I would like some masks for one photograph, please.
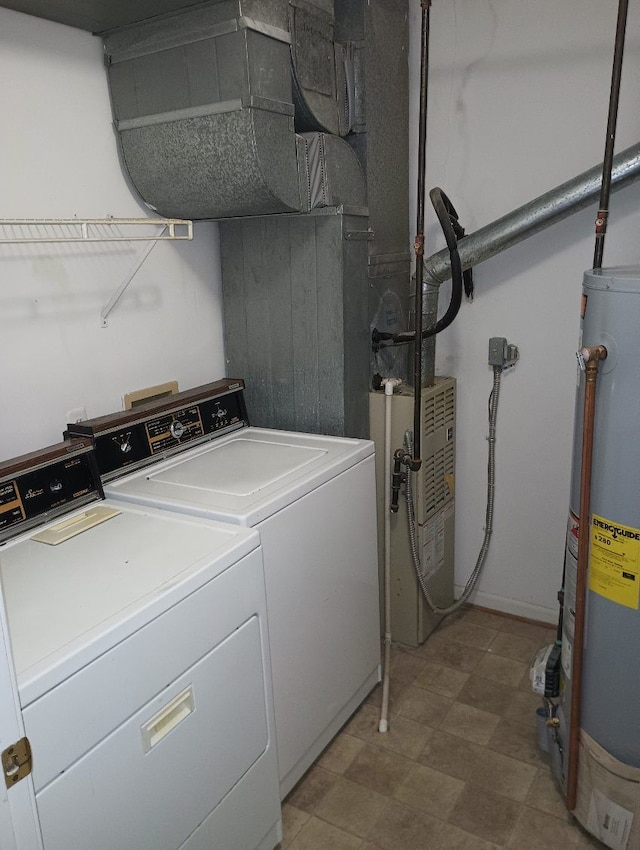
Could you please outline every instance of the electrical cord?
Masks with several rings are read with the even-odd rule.
[[[439,333],[451,325],[461,308],[463,290],[469,298],[473,298],[473,286],[472,269],[463,272],[458,249],[458,239],[465,235],[465,231],[458,221],[458,213],[448,197],[440,187],[434,187],[428,194],[442,229],[450,256],[452,288],[450,301],[445,314],[430,327],[423,330],[421,338],[426,339]],[[404,332],[393,334],[379,331],[375,328],[371,334],[374,349],[412,343],[415,339],[415,332]]]
[[[422,572],[416,537],[413,492],[412,473],[407,470],[406,485],[406,506],[409,530],[409,538],[412,561],[421,590],[427,604],[433,613],[444,616],[457,611],[467,600],[474,588],[485,562],[493,529],[493,522],[495,495],[495,449],[497,416],[501,377],[504,367],[493,365],[493,386],[488,400],[489,414],[487,497],[484,539],[474,568],[460,597],[452,605],[442,608],[438,607],[434,602],[427,587],[426,578]],[[412,452],[412,434],[409,429],[405,434],[404,442],[408,453]]]

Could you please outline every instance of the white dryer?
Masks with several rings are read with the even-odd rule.
[[[258,534],[248,529],[103,499],[90,441],[68,440],[56,447],[0,466],[0,571],[22,719],[32,755],[32,771],[25,781],[32,783],[44,850],[232,850],[272,850],[281,837],[280,811],[262,560]]]
[[[111,498],[221,520],[259,530],[264,558],[281,794],[286,795],[380,679],[380,643],[374,457],[374,445],[369,441],[261,429],[248,426],[241,381],[219,381],[134,412],[116,414],[69,427],[95,439],[98,461],[107,493]]]

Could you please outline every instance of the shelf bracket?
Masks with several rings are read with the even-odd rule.
[[[101,326],[104,328],[108,326],[108,317],[126,290],[138,271],[153,249],[156,245],[156,241],[150,241],[145,247],[129,270],[126,276],[118,288],[107,303],[102,309],[100,314]]]

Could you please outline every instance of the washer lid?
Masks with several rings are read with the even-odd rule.
[[[257,524],[373,453],[374,445],[371,441],[252,428],[246,428],[183,453],[170,460],[109,483],[105,491],[116,498],[154,505],[250,526]]]
[[[181,462],[152,472],[151,476],[158,483],[211,490],[213,481],[217,494],[238,497],[252,496],[301,472],[311,464],[327,456],[326,450],[275,443],[270,443],[266,451],[264,442],[240,436],[236,439],[223,445],[213,445],[210,450],[195,457],[185,458]]]
[[[26,534],[7,544],[1,551],[0,568],[21,702],[23,707],[219,574],[259,546],[258,534],[248,529],[106,500],[101,505],[118,509],[117,515],[57,545],[47,545]],[[64,522],[72,520],[78,512],[65,517]]]

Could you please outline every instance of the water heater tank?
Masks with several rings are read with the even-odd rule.
[[[636,358],[640,325],[640,266],[589,270],[584,277],[582,305],[582,346],[606,346],[608,356],[600,365],[597,384],[591,500],[589,569],[586,610],[581,720],[582,737],[579,780],[577,817],[588,820],[597,788],[584,787],[592,750],[600,766],[609,757],[613,773],[624,774],[625,767],[640,768],[640,676],[637,669],[640,650],[640,391],[640,369]],[[563,630],[562,665],[565,683],[560,705],[561,738],[566,744],[570,712],[571,662],[573,652],[577,538],[579,518],[584,375],[580,375],[576,408],[570,513],[565,561],[565,596]],[[561,779],[565,779],[567,746],[562,747]],[[603,797],[610,798],[613,792],[606,790]],[[632,811],[631,802],[622,807]]]

